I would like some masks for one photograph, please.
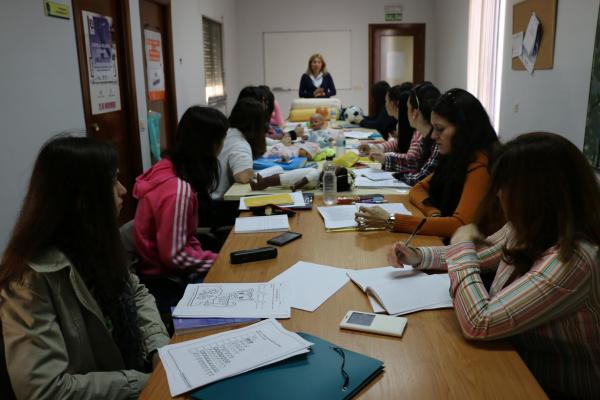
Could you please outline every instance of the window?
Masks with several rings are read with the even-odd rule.
[[[498,132],[499,109],[502,68],[502,54],[504,30],[504,11],[506,7],[506,0],[470,0],[469,23],[468,56],[467,90],[477,97],[486,109],[495,128]]]
[[[224,74],[223,57],[222,24],[209,18],[203,17],[203,39],[204,57],[205,97],[207,104],[216,107],[224,106],[226,101]]]

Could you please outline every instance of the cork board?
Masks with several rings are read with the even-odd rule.
[[[556,23],[557,5],[557,0],[527,0],[513,5],[513,20],[512,33],[525,32],[531,16],[532,12],[535,12],[540,22],[542,29],[542,34],[540,43],[540,47],[534,69],[553,69],[553,63]],[[512,59],[512,70],[526,70],[519,58],[516,57]]]

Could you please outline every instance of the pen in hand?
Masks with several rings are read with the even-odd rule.
[[[410,243],[420,230],[423,226],[426,221],[426,218],[423,218],[420,222],[416,227],[409,237],[404,243],[404,246],[408,247]]]

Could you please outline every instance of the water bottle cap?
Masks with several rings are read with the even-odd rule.
[[[332,161],[334,158],[334,156],[332,155],[328,155],[327,157],[326,155],[326,160],[328,161]]]

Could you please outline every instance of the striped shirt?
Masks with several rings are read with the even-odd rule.
[[[487,239],[488,244],[481,245],[465,242],[445,247],[421,248],[423,259],[418,268],[448,270],[451,284],[450,291],[459,323],[466,338],[480,340],[487,340],[510,337],[525,362],[549,395],[600,399],[600,279],[598,247],[584,240],[579,241],[570,260],[563,262],[558,258],[559,249],[555,246],[548,249],[531,267],[526,274],[514,277],[515,267],[502,261],[502,247],[511,236],[511,228],[508,224]],[[489,292],[484,288],[479,271],[497,271]]]
[[[404,153],[397,153],[397,138],[383,143],[383,151],[385,152],[385,156],[383,169],[387,171],[398,172],[407,171],[416,172],[419,167],[418,163],[422,152],[422,137],[420,133],[415,130],[411,139],[408,150]]]

